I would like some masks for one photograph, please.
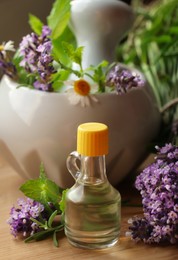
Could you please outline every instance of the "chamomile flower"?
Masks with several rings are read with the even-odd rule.
[[[9,51],[10,51],[14,52],[15,50],[14,46],[14,42],[10,40],[11,41],[5,42],[3,42],[0,46],[0,53],[1,51],[3,55],[6,56],[6,52]]]
[[[75,105],[79,104],[83,107],[90,106],[91,102],[94,101],[94,102],[98,102],[97,98],[92,94],[91,93],[91,86],[87,81],[83,79],[79,79],[71,82],[73,86],[73,88],[70,88],[67,90],[69,102],[73,105]]]

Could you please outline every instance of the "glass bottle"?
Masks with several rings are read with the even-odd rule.
[[[93,249],[99,249],[113,246],[118,240],[120,231],[121,209],[121,199],[120,194],[109,182],[106,175],[105,156],[108,152],[108,128],[105,124],[97,123],[86,123],[78,126],[77,137],[77,151],[71,153],[67,159],[67,167],[69,171],[75,179],[75,184],[68,191],[66,195],[65,224],[65,233],[70,243],[77,247]]]

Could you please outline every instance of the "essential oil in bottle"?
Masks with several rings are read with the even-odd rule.
[[[108,128],[105,124],[97,123],[86,123],[78,126],[77,139],[77,152],[72,152],[67,159],[67,167],[69,171],[75,179],[75,183],[73,187],[71,187],[67,193],[66,198],[65,221],[65,233],[70,243],[77,247],[95,249],[107,248],[113,246],[118,240],[120,232],[121,212],[121,198],[119,193],[109,182],[106,175],[105,156],[108,152]],[[80,167],[77,165],[79,161]]]

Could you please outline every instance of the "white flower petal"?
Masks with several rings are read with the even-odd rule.
[[[98,102],[98,100],[94,95],[90,95],[91,100],[95,102]]]
[[[4,45],[4,50],[7,51],[15,51],[14,44],[14,42],[10,40],[11,41],[6,42]]]
[[[80,103],[80,97],[79,96],[74,94],[73,92],[71,95],[68,95],[69,102],[73,105],[78,105],[76,104]]]
[[[90,106],[90,97],[89,96],[85,96],[83,100],[85,104],[85,106]]]

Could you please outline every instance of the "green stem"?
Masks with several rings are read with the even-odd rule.
[[[61,67],[62,68],[70,72],[71,73],[75,74],[76,76],[80,78],[82,75],[82,73],[76,70],[72,70],[74,69],[68,67],[59,61],[59,63]]]
[[[99,92],[104,93],[105,91],[105,85],[102,80],[99,80],[98,85],[99,83]]]
[[[167,103],[161,108],[160,112],[163,113],[164,113],[173,106],[177,105],[178,103],[178,98],[174,98],[176,99],[173,99]]]
[[[64,229],[64,225],[62,224],[58,226],[53,228],[49,228],[49,229],[38,232],[30,236],[23,241],[26,243],[30,242],[34,240],[36,240],[37,241],[45,239],[47,237],[55,232],[58,232],[63,230]]]

